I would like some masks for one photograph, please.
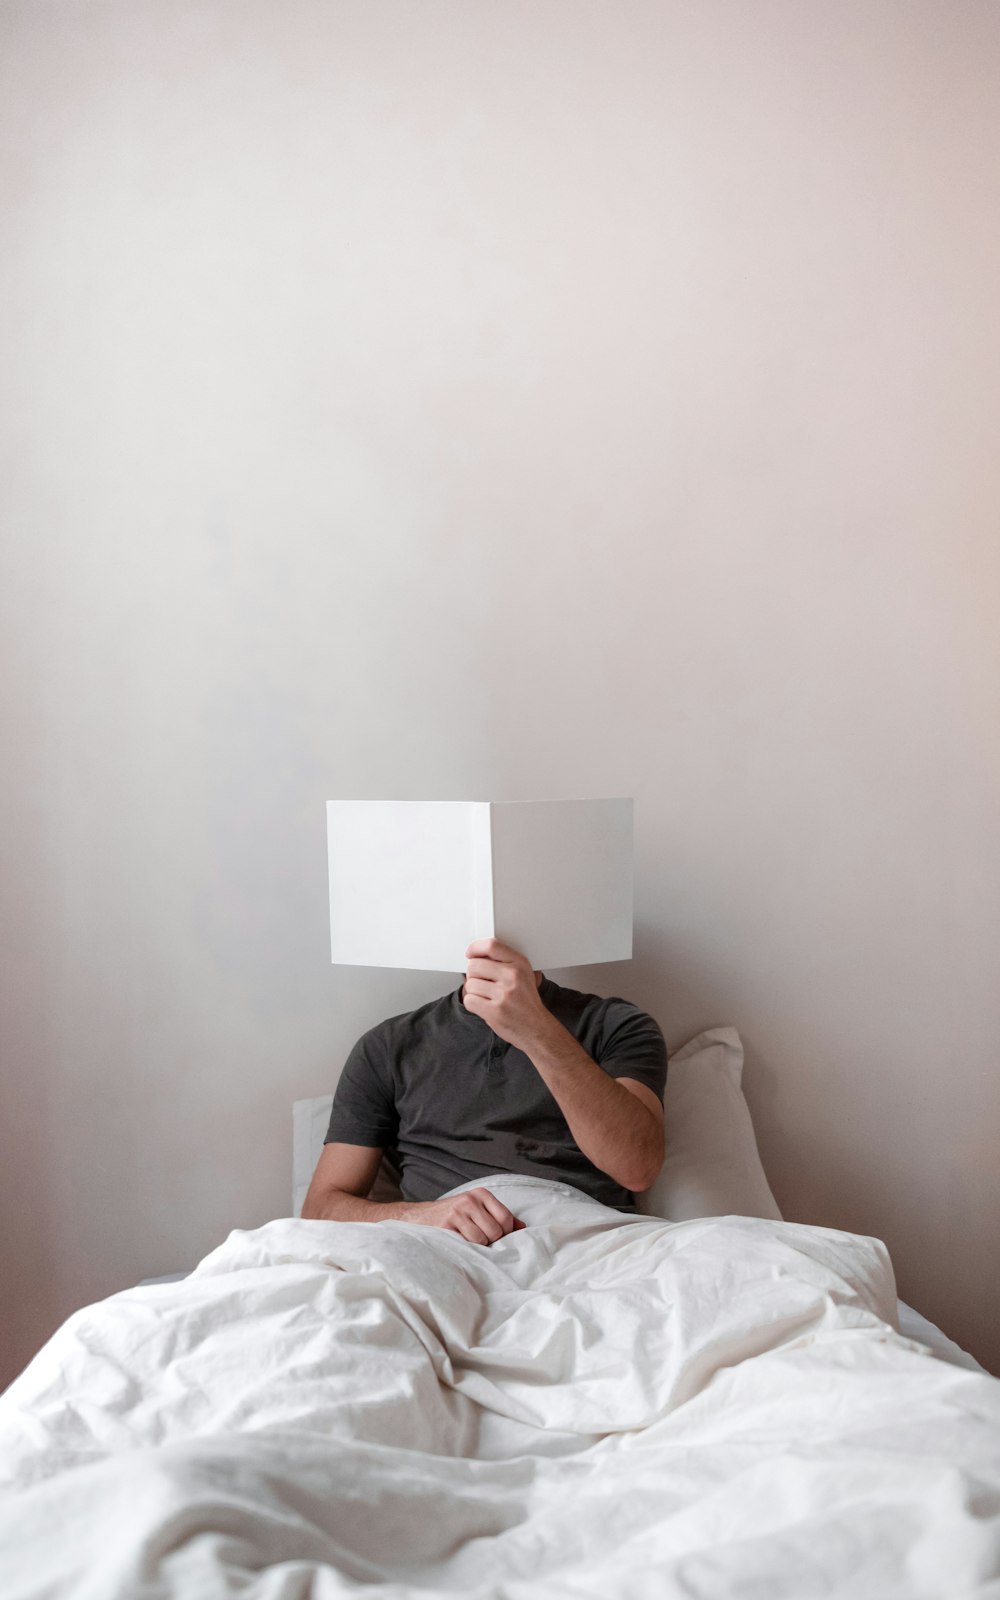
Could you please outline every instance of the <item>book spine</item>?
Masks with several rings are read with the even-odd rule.
[[[471,806],[473,900],[474,939],[493,937],[495,933],[494,886],[492,836],[492,802],[476,803]]]

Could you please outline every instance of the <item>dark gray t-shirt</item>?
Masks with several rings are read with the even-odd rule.
[[[411,1012],[388,1019],[363,1035],[350,1053],[337,1086],[326,1141],[380,1148],[397,1175],[404,1200],[432,1200],[471,1180],[499,1172],[533,1175],[569,1183],[612,1208],[635,1213],[634,1196],[586,1158],[575,1142],[560,1107],[529,1058],[494,1034],[486,1022],[466,1009],[459,989]],[[539,993],[545,1005],[600,1067],[612,1077],[633,1077],[663,1099],[668,1057],[662,1033],[654,1019],[621,997],[604,998],[565,988],[543,977]]]

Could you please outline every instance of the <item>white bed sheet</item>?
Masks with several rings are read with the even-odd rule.
[[[739,1216],[678,1223],[621,1217],[565,1185],[501,1174],[488,1183],[529,1226],[487,1249],[415,1224],[327,1224],[288,1219],[232,1236],[183,1281],[128,1290],[72,1316],[0,1401],[0,1588],[6,1600],[61,1596],[204,1596],[249,1591],[268,1600],[320,1600],[364,1591],[375,1600],[452,1593],[488,1600],[550,1596],[780,1600],[1000,1596],[1000,1381],[936,1358],[893,1328],[897,1302],[891,1265],[881,1241],[827,1229]]]

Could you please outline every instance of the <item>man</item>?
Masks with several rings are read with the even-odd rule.
[[[487,1246],[522,1225],[487,1188],[478,1187],[449,1195],[456,1186],[503,1171],[562,1180],[621,1211],[635,1213],[634,1192],[649,1187],[661,1167],[664,1150],[662,1101],[668,1063],[663,1036],[656,1022],[625,999],[605,999],[558,986],[533,969],[525,956],[495,938],[470,944],[466,979],[460,989],[412,1012],[389,1019],[365,1034],[351,1052],[337,1087],[326,1142],[303,1206],[304,1218],[352,1221],[404,1220],[454,1231],[470,1242]],[[401,1201],[369,1200],[384,1154],[400,1175]]]

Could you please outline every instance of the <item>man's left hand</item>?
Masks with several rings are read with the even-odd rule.
[[[538,1041],[556,1022],[540,998],[537,979],[542,975],[533,970],[526,956],[495,938],[473,941],[465,951],[468,961],[463,1000],[466,1009],[486,1021],[495,1034],[517,1048],[527,1053],[531,1044]]]

